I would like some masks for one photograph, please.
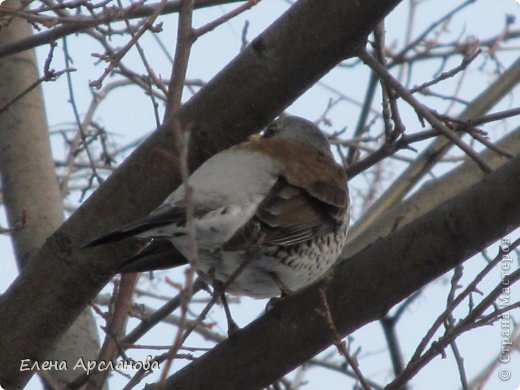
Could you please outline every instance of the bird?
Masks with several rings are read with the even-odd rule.
[[[197,271],[205,281],[223,284],[227,282],[226,292],[260,299],[284,296],[298,291],[317,280],[330,270],[340,255],[347,238],[350,204],[345,169],[334,160],[327,136],[312,122],[297,116],[281,116],[270,124],[262,133],[251,136],[248,141],[235,145],[211,157],[190,175],[187,182],[191,189],[190,199],[186,199],[186,183],[182,184],[166,198],[162,204],[145,217],[120,227],[89,242],[85,247],[92,247],[115,242],[130,237],[145,239],[149,242],[143,249],[127,260],[119,272],[141,272],[178,266],[196,258]],[[186,212],[191,206],[192,226],[191,231]],[[197,251],[193,253],[192,232],[194,232]]]

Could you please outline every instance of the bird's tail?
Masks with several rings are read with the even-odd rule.
[[[152,240],[133,256],[129,258],[119,271],[119,273],[130,273],[152,271],[176,267],[187,264],[187,260],[169,240]]]
[[[118,228],[108,233],[97,238],[82,247],[84,248],[93,247],[119,241],[125,238],[136,236],[149,231],[157,233],[156,236],[150,234],[149,237],[161,237],[159,230],[159,228],[172,224],[176,224],[183,223],[186,219],[186,213],[184,208],[164,206],[148,216]]]
[[[95,247],[101,245],[117,242],[126,238],[135,236],[146,231],[151,227],[140,224],[136,226],[134,224],[130,224],[121,227],[113,231],[103,235],[91,241],[82,247],[83,248]]]

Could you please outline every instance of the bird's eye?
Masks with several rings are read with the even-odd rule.
[[[269,138],[273,136],[277,133],[278,129],[275,124],[271,124],[264,130],[263,135],[264,138]]]

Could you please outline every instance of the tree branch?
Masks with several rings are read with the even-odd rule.
[[[382,237],[403,226],[465,190],[483,178],[484,174],[474,162],[468,160],[458,167],[437,179],[426,182],[417,192],[401,203],[393,207],[379,218],[377,222],[370,225],[358,235],[351,236],[343,252],[344,257],[351,256]],[[506,149],[514,155],[520,155],[520,127],[514,130],[497,143],[498,146]],[[508,159],[499,155],[492,150],[486,150],[480,155],[494,170],[506,163]]]
[[[9,43],[0,46],[0,57],[2,57],[40,46],[45,44],[49,44],[63,37],[92,28],[104,23],[115,22],[137,18],[147,17],[153,14],[159,5],[157,2],[156,4],[142,5],[138,7],[133,6],[119,13],[109,15],[105,17],[91,17],[83,19],[81,23],[77,22],[64,24],[49,30]],[[202,8],[241,1],[239,0],[199,0],[195,2],[194,8]],[[175,13],[179,11],[181,2],[180,0],[174,0],[167,3],[161,14]]]
[[[443,137],[439,137],[428,146],[391,185],[385,192],[357,222],[350,233],[350,240],[362,234],[369,227],[377,226],[374,222],[380,218],[387,210],[391,210],[395,205],[399,203],[413,186],[416,185],[440,158],[445,155],[452,145],[449,140]],[[480,117],[493,107],[501,99],[509,93],[520,81],[520,59],[518,59],[485,90],[456,118],[463,121]]]
[[[320,289],[326,288],[330,311],[339,334],[344,337],[367,323],[379,318],[390,308],[423,286],[488,246],[492,242],[506,235],[520,225],[520,164],[519,156],[459,195],[402,228],[390,234],[337,266],[331,280],[323,280],[280,302],[266,314],[171,377],[166,383],[168,389],[222,388],[231,389],[262,388],[295,368],[335,342],[319,309],[321,305]],[[251,340],[263,340],[257,344]]]

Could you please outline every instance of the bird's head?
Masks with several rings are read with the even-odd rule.
[[[265,138],[275,138],[284,139],[302,144],[308,147],[315,149],[324,154],[332,158],[332,154],[330,148],[330,144],[325,134],[312,122],[302,118],[294,116],[282,116],[271,123],[264,131],[262,137]]]

